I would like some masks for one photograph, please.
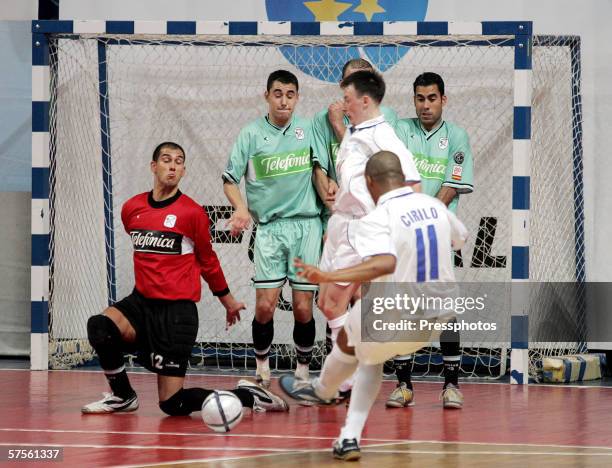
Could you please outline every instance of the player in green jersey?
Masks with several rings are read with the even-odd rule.
[[[305,255],[315,263],[319,262],[322,233],[320,206],[312,180],[313,164],[311,121],[293,114],[299,99],[299,85],[296,76],[286,70],[277,70],[269,75],[265,95],[269,113],[242,128],[233,148],[223,177],[225,194],[235,210],[229,222],[231,233],[236,235],[248,227],[253,219],[258,225],[254,250],[255,275],[253,282],[256,292],[256,307],[252,330],[257,366],[256,374],[258,383],[268,387],[270,383],[269,353],[274,334],[273,317],[283,284],[288,279],[292,289],[292,299],[295,322],[293,333],[298,359],[296,378],[308,379],[308,370],[315,338],[315,325],[312,313],[313,294],[318,287],[299,278],[292,259]],[[246,204],[240,192],[239,184],[245,176]]]
[[[398,136],[413,154],[416,166],[420,174],[423,193],[436,197],[448,206],[449,210],[456,213],[460,195],[473,192],[473,158],[468,136],[464,129],[443,119],[442,114],[447,101],[443,80],[437,73],[427,72],[418,76],[413,84],[416,118],[400,119],[395,129]],[[443,361],[445,381],[442,397],[444,408],[461,408],[463,404],[463,396],[458,387],[458,378],[460,359],[459,332],[444,331],[440,338]],[[386,403],[388,407],[401,407],[413,405],[414,395],[411,380],[411,355],[394,358],[394,365],[399,384],[389,397]]]

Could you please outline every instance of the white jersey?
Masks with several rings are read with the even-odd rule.
[[[367,189],[365,181],[365,166],[369,158],[374,154],[380,151],[388,151],[398,155],[407,182],[420,182],[420,175],[415,165],[413,156],[396,134],[392,127],[385,121],[384,116],[380,115],[374,119],[369,120],[348,129],[340,146],[337,158],[336,169],[339,187],[333,209],[334,213],[339,213],[353,217],[362,217],[374,209],[375,205]]]
[[[455,281],[452,250],[461,249],[467,238],[467,230],[463,224],[440,200],[425,194],[415,192],[409,187],[403,187],[388,192],[379,198],[376,208],[369,214],[361,219],[352,221],[349,227],[349,241],[362,259],[376,255],[387,254],[394,255],[397,260],[395,272],[374,281],[415,283],[434,281],[451,282]]]
[[[415,192],[409,187],[403,187],[386,193],[380,198],[374,211],[362,218],[350,222],[348,237],[356,252],[364,259],[375,255],[390,254],[396,257],[396,268],[393,274],[378,278],[373,281],[395,283],[421,283],[424,287],[433,282],[438,285],[442,282],[454,282],[451,248],[459,249],[467,238],[467,229],[442,202],[430,196]],[[363,340],[361,299],[351,308],[345,327],[349,344],[355,348],[355,354],[361,364],[372,365],[382,363],[395,356],[413,353],[439,339],[440,330],[421,327],[410,333],[411,340],[391,341],[377,341],[373,339]],[[402,309],[387,310],[385,317],[392,321],[390,317],[403,318]],[[437,312],[430,320],[443,322],[451,318]],[[389,292],[398,292],[392,286]]]

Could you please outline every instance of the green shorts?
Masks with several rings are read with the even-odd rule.
[[[321,220],[318,216],[310,218],[295,218],[279,219],[258,226],[256,236],[254,250],[255,275],[253,282],[255,288],[269,289],[282,287],[287,279],[294,290],[313,291],[318,290],[318,285],[312,284],[297,276],[297,271],[293,264],[294,258],[298,257],[308,264],[317,265],[320,260],[322,232]]]

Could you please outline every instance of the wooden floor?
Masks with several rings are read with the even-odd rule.
[[[98,398],[106,386],[103,374],[95,371],[64,371],[32,372],[25,370],[0,370],[3,394],[0,405],[0,450],[9,447],[63,447],[64,458],[60,466],[185,466],[236,467],[339,466],[347,463],[332,460],[330,447],[344,421],[347,409],[343,406],[328,408],[303,407],[293,404],[289,413],[246,413],[241,423],[229,434],[215,434],[206,428],[197,412],[189,417],[167,418],[157,407],[155,375],[143,373],[130,374],[130,378],[139,395],[140,409],[132,414],[106,415],[80,415],[80,405]],[[400,409],[385,409],[384,400],[395,384],[386,381],[367,423],[362,442],[363,457],[358,465],[380,468],[395,466],[489,467],[544,466],[612,466],[612,387],[529,386],[525,387],[496,383],[487,384],[461,383],[466,405],[462,410],[443,410],[439,401],[440,383],[416,383],[416,407]],[[202,386],[210,388],[231,388],[238,377],[195,375],[188,377],[187,386]],[[59,466],[60,462],[27,462],[27,466]]]

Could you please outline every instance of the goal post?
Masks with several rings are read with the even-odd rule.
[[[176,141],[186,148],[188,174],[182,182],[183,191],[204,205],[210,218],[213,243],[235,295],[250,306],[242,323],[225,334],[222,309],[205,289],[199,308],[200,330],[193,361],[207,365],[229,364],[244,370],[250,361],[250,317],[254,309],[252,246],[256,228],[234,239],[224,227],[232,211],[223,194],[221,177],[230,149],[241,127],[266,112],[262,96],[267,75],[278,67],[292,71],[299,77],[301,98],[296,113],[310,118],[339,97],[338,78],[344,61],[363,55],[383,73],[388,87],[383,104],[394,108],[400,116],[413,116],[412,83],[418,73],[436,71],[444,77],[449,98],[444,117],[468,130],[475,158],[475,192],[460,199],[458,216],[467,223],[471,239],[462,252],[457,280],[467,282],[584,281],[584,260],[579,38],[560,36],[533,36],[531,22],[404,22],[336,23],[149,21],[33,21],[32,26],[32,369],[76,366],[94,357],[84,330],[87,318],[129,293],[133,283],[131,246],[119,219],[121,204],[134,194],[151,189],[147,166],[151,151],[162,140]],[[478,349],[464,351],[501,375],[510,356],[512,382],[525,383],[538,355],[580,348],[583,342],[545,344],[536,351],[529,339],[528,305],[507,297],[509,339],[500,339],[494,351]],[[293,358],[289,293],[285,289],[275,317],[275,359]],[[317,359],[323,354],[324,321],[317,311]],[[426,351],[421,358],[431,360],[434,352]]]

